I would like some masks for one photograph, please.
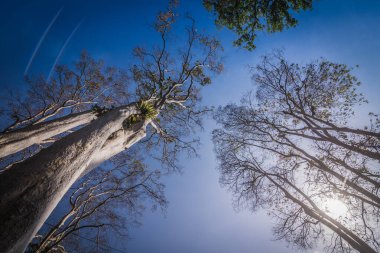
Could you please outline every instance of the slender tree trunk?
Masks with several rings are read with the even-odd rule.
[[[93,111],[86,111],[79,113],[70,115],[50,121],[33,125],[13,131],[4,133],[0,135],[0,158],[10,155],[36,144],[40,143],[45,140],[79,126],[89,123],[97,117]]]
[[[88,166],[93,158],[105,143],[111,134],[119,130],[122,126],[123,121],[132,114],[138,113],[134,105],[129,105],[122,108],[118,108],[110,111],[101,116],[90,124],[58,141],[29,159],[16,165],[0,174],[0,249],[6,253],[16,253],[23,252],[29,243],[66,192],[81,175]]]
[[[294,203],[298,205],[303,209],[306,214],[312,217],[320,222],[329,228],[336,233],[348,243],[348,244],[361,253],[375,253],[377,252],[373,249],[364,241],[350,230],[344,226],[339,222],[333,219],[324,212],[317,207],[313,201],[304,194],[301,190],[294,186],[295,185],[290,184],[292,188],[293,188],[303,195],[314,207],[312,208],[305,204],[305,203],[294,196],[283,187],[274,180],[267,175],[265,176],[274,184],[284,193],[285,197],[292,201]]]

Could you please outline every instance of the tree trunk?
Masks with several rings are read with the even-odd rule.
[[[89,165],[84,172],[83,175],[87,174],[90,171],[109,159],[114,156],[127,149],[142,139],[146,136],[146,128],[150,121],[151,120],[144,120],[133,125],[130,129],[126,130],[121,129],[111,135],[109,139],[105,142],[101,149],[97,153],[97,154],[91,161]]]
[[[267,174],[266,177],[284,193],[285,197],[301,207],[307,215],[317,220],[329,228],[336,233],[343,239],[352,247],[356,250],[361,253],[375,253],[377,252],[373,249],[362,239],[340,223],[329,216],[327,214],[317,207],[317,205],[298,188],[290,183],[289,180],[287,183],[299,193],[306,198],[309,203],[313,205],[313,208],[309,207],[304,201],[301,201],[270,177]]]
[[[45,140],[79,126],[90,123],[92,120],[96,119],[96,114],[92,111],[87,111],[79,113],[70,115],[50,121],[33,125],[13,131],[4,133],[0,135],[0,158],[10,155],[36,144],[40,143]]]
[[[75,132],[56,142],[48,148],[44,149],[34,156],[18,164],[0,174],[0,248],[2,252],[11,253],[16,253],[23,252],[31,240],[38,231],[65,193],[82,174],[96,154],[109,138],[111,134],[121,129],[123,121],[132,114],[138,113],[134,105],[130,105],[112,110],[101,116],[90,124]]]

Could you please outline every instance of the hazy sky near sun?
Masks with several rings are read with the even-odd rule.
[[[21,0],[3,0],[0,4],[0,78],[1,96],[5,95],[5,88],[13,90],[21,90],[25,87],[22,81],[25,70],[30,75],[48,74],[55,63],[72,63],[84,48],[94,57],[104,59],[107,64],[126,67],[132,62],[131,51],[134,46],[141,45],[149,46],[158,41],[158,37],[154,32],[152,24],[158,11],[166,7],[162,0],[142,0],[138,1],[104,0],[37,0],[33,1]],[[297,14],[299,25],[295,28],[277,34],[260,34],[256,42],[257,50],[250,52],[231,46],[235,35],[224,29],[218,30],[213,23],[213,16],[205,11],[199,0],[182,0],[180,4],[180,13],[188,12],[196,19],[198,30],[213,34],[220,39],[225,49],[223,53],[225,72],[214,79],[213,84],[203,90],[204,104],[216,106],[238,101],[252,86],[248,66],[254,66],[264,54],[269,53],[274,49],[284,49],[287,58],[298,63],[304,63],[321,57],[352,66],[359,65],[355,72],[363,84],[362,91],[367,97],[370,103],[365,110],[379,111],[380,79],[380,1],[372,0],[323,0],[315,1],[313,10]],[[158,212],[152,213],[148,211],[144,214],[141,227],[131,229],[131,240],[116,242],[115,247],[122,249],[126,246],[130,252],[216,252],[220,253],[237,252],[241,253],[256,252],[296,252],[295,248],[286,248],[286,242],[273,242],[271,232],[271,222],[264,212],[253,213],[243,210],[236,212],[232,207],[230,194],[219,185],[217,167],[211,141],[211,132],[215,125],[209,118],[205,125],[205,130],[200,134],[203,145],[200,150],[201,159],[183,159],[184,168],[183,175],[173,175],[165,179],[167,196],[170,204],[165,216]],[[366,119],[366,114],[358,115],[358,122]]]

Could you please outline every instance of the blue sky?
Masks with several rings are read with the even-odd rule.
[[[131,49],[137,45],[149,45],[154,43],[157,39],[151,25],[157,12],[166,6],[159,0],[122,1],[120,0],[46,1],[7,0],[0,3],[0,85],[3,96],[5,88],[16,90],[23,88],[23,74],[33,52],[46,28],[60,9],[62,10],[37,51],[28,71],[29,75],[48,74],[60,51],[73,30],[78,27],[59,58],[58,63],[69,63],[76,59],[82,49],[86,49],[94,57],[104,59],[106,63],[122,67],[131,62]],[[352,66],[359,65],[355,72],[363,84],[362,91],[367,97],[370,103],[362,111],[379,111],[380,77],[380,14],[380,1],[370,0],[321,0],[315,2],[313,10],[297,14],[300,23],[296,28],[275,34],[260,34],[256,43],[257,49],[251,53],[231,46],[234,35],[225,29],[217,30],[213,23],[213,17],[203,9],[200,1],[190,0],[182,0],[180,8],[181,12],[188,11],[194,16],[200,29],[216,35],[221,41],[225,49],[223,56],[226,72],[214,79],[214,83],[203,90],[204,103],[208,105],[221,105],[231,102],[238,102],[242,95],[252,87],[248,66],[253,66],[260,60],[260,56],[279,48],[285,50],[285,56],[291,61],[304,63],[321,57]],[[165,178],[167,195],[170,205],[165,216],[158,212],[146,212],[142,220],[143,227],[131,229],[131,240],[118,242],[115,247],[122,249],[126,247],[131,252],[216,252],[220,253],[235,252],[295,252],[295,248],[286,248],[286,242],[273,242],[271,234],[271,222],[264,212],[251,213],[245,210],[235,211],[232,206],[230,194],[218,184],[217,164],[214,156],[210,133],[215,126],[211,120],[206,120],[205,129],[200,135],[203,144],[200,150],[201,158],[191,160],[183,159],[184,169],[183,175],[173,175]],[[366,119],[366,114],[357,115],[356,123]]]

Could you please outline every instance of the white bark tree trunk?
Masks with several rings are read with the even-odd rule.
[[[146,136],[146,128],[150,121],[151,120],[145,120],[140,122],[133,125],[131,129],[125,130],[121,129],[112,134],[108,140],[104,144],[101,149],[97,152],[96,156],[92,159],[89,165],[84,172],[83,176],[93,169],[95,168],[112,157],[127,149],[142,139]]]
[[[90,123],[92,120],[96,119],[96,114],[92,111],[83,112],[69,115],[61,118],[46,122],[33,125],[13,131],[5,133],[0,135],[0,158],[10,155],[36,144],[40,143],[45,140],[62,133],[79,126]]]
[[[0,174],[0,248],[2,252],[11,253],[16,253],[23,252],[33,237],[38,231],[65,193],[80,176],[89,165],[98,152],[105,144],[111,135],[121,129],[123,121],[130,115],[137,113],[135,105],[130,105],[123,108],[118,108],[110,111],[101,116],[90,124],[52,144],[49,148],[41,150],[39,153],[27,160],[16,165]]]

